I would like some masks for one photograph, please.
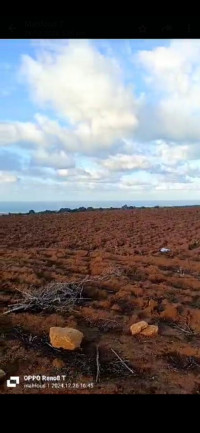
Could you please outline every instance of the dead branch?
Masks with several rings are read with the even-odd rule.
[[[183,328],[176,324],[174,324],[173,327],[180,331],[189,335],[196,335],[196,333],[187,325],[185,326],[189,329],[188,330]]]
[[[96,346],[96,364],[97,368],[96,377],[96,384],[99,380],[100,371],[99,356],[99,348],[100,347]]]
[[[25,309],[25,305],[19,305],[19,306],[11,308],[12,309],[8,310],[7,311],[3,313],[5,315],[10,313],[13,312],[21,310],[24,310]]]
[[[124,361],[115,351],[115,350],[111,348],[111,350],[117,357],[120,361],[125,367],[127,369],[133,374],[134,374],[134,372]]]

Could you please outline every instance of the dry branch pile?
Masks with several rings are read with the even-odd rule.
[[[88,300],[91,298],[84,297],[83,294],[84,287],[86,284],[101,281],[108,279],[112,276],[118,276],[120,275],[119,271],[114,272],[112,271],[105,275],[97,277],[89,278],[87,275],[82,281],[76,282],[67,282],[65,283],[53,282],[43,287],[26,291],[15,289],[21,293],[21,299],[17,300],[14,304],[9,305],[10,309],[3,313],[8,314],[12,312],[21,311],[36,311],[47,310],[51,312],[54,311],[61,311],[72,310],[76,303],[77,304]]]

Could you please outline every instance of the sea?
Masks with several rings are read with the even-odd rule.
[[[131,201],[53,201],[15,202],[4,201],[0,202],[0,214],[17,213],[26,213],[30,210],[37,212],[48,210],[57,211],[61,208],[66,208],[75,209],[80,207],[107,208],[113,207],[114,208],[120,208],[125,205],[129,206],[142,207],[152,207],[157,206],[161,207],[188,206],[200,206],[200,200],[167,200],[156,200],[146,201],[133,200]]]

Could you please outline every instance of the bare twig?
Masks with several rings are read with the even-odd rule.
[[[128,366],[120,356],[116,353],[114,349],[111,348],[111,350],[117,357],[124,366],[133,374],[134,374],[134,371],[129,367]]]
[[[19,292],[23,295],[25,295],[31,299],[34,299],[34,295],[33,297],[30,293],[23,290],[19,288],[15,288],[15,290]]]
[[[174,324],[174,328],[175,328],[189,335],[196,335],[196,333],[194,331],[190,329],[188,325],[186,325],[188,329],[188,330],[185,329],[176,324]]]
[[[100,371],[99,356],[99,348],[100,347],[96,346],[96,364],[97,368],[96,377],[96,384],[99,380]]]
[[[19,305],[19,306],[11,308],[12,309],[8,310],[7,311],[3,313],[5,315],[15,311],[21,310],[25,309],[25,306],[23,305]]]

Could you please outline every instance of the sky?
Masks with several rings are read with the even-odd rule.
[[[46,40],[32,40],[0,40],[0,201],[21,201],[102,200],[194,200],[200,198],[200,40]]]

